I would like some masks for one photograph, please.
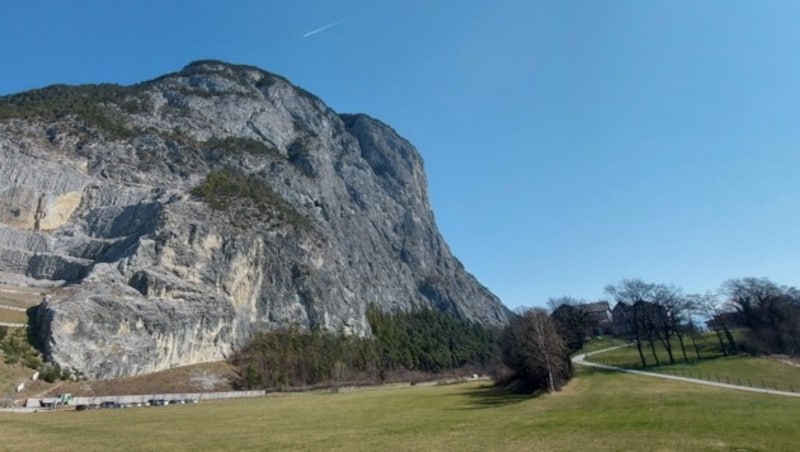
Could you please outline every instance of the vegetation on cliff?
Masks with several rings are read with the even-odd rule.
[[[203,183],[192,190],[192,194],[205,202],[212,208],[216,210],[232,212],[236,224],[243,220],[245,225],[248,220],[257,220],[266,221],[272,216],[304,230],[310,230],[312,226],[309,220],[296,210],[277,193],[262,181],[255,176],[246,174],[237,170],[226,168],[208,173]]]
[[[10,329],[4,326],[0,326],[0,353],[3,357],[4,363],[9,365],[20,364],[31,369],[38,371],[42,379],[48,382],[52,382],[58,379],[66,379],[71,377],[71,373],[67,370],[62,370],[57,364],[48,362],[43,362],[40,352],[30,343],[29,332],[27,328],[16,328]]]
[[[0,120],[37,118],[47,121],[55,121],[71,115],[77,116],[89,124],[102,130],[112,138],[127,138],[136,133],[123,122],[114,117],[110,105],[116,105],[121,110],[130,114],[143,112],[151,108],[149,99],[144,92],[132,87],[127,87],[115,84],[98,84],[73,86],[60,84],[7,96],[0,97]]]

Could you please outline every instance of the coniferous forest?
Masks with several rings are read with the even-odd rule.
[[[371,384],[389,381],[420,378],[421,374],[433,375],[462,373],[489,372],[498,366],[499,348],[499,331],[437,311],[427,309],[411,312],[384,312],[372,307],[367,314],[373,333],[373,338],[362,338],[319,330],[303,331],[297,328],[261,333],[245,348],[232,357],[232,362],[239,372],[241,388],[262,388],[280,390],[318,386],[336,387],[342,384]]]

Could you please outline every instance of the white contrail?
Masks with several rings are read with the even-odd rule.
[[[326,25],[317,29],[308,32],[303,35],[303,39],[308,37],[326,30],[336,26],[339,25],[347,20],[348,19],[342,19],[335,22]]]

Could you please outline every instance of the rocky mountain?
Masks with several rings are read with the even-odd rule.
[[[337,114],[320,100],[278,76],[256,68],[202,60],[180,71],[135,85],[54,86],[0,98],[0,272],[65,284],[70,295],[64,300],[42,302],[35,314],[35,331],[48,358],[89,378],[105,378],[135,375],[187,364],[222,359],[259,331],[295,325],[358,335],[371,335],[365,312],[371,303],[385,310],[431,307],[488,325],[505,325],[508,310],[453,257],[435,225],[428,199],[423,163],[415,148],[388,126],[368,116]]]

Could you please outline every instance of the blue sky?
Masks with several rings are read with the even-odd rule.
[[[727,278],[764,275],[779,283],[797,285],[800,248],[800,126],[800,1],[619,1],[279,1],[74,1],[8,2],[0,19],[0,94],[57,83],[136,82],[177,70],[194,59],[212,58],[253,65],[282,75],[319,96],[338,112],[364,112],[385,121],[413,143],[424,158],[436,221],[457,258],[510,307],[544,305],[549,297],[568,295],[590,299],[602,298],[604,285],[629,277],[676,284],[691,292],[714,290]],[[306,33],[339,22],[334,26],[305,38]]]

